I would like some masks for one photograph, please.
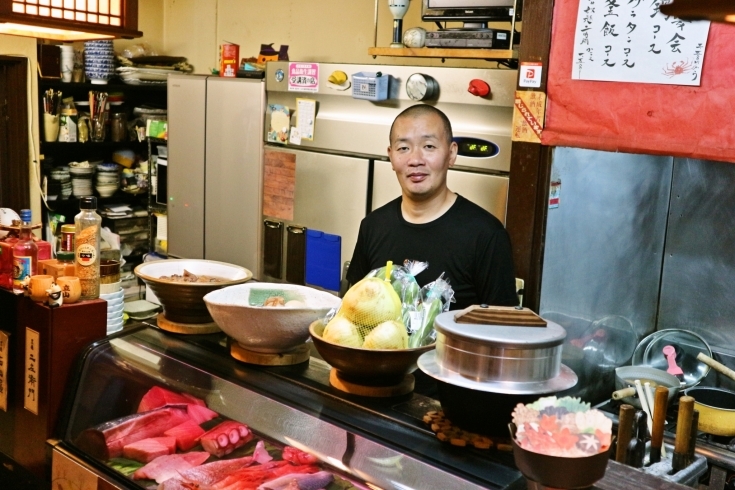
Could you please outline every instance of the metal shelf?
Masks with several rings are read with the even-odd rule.
[[[412,57],[435,58],[453,58],[474,59],[497,60],[518,59],[518,50],[512,50],[481,49],[465,48],[401,48],[379,47],[372,47],[368,49],[368,54],[374,56]]]

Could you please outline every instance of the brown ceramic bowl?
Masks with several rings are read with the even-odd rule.
[[[248,269],[235,265],[216,261],[192,259],[170,259],[148,262],[138,265],[135,269],[135,274],[139,277],[149,286],[160,302],[163,308],[164,315],[169,321],[191,324],[200,324],[214,322],[202,298],[209,292],[232,285],[243,283],[252,278],[252,274]],[[170,276],[174,274],[183,275],[184,269],[196,275],[214,276],[223,279],[221,282],[202,283],[176,282],[160,278],[163,276]]]
[[[387,349],[375,350],[349,347],[336,344],[323,340],[322,335],[325,325],[318,319],[308,327],[315,347],[324,360],[337,370],[341,378],[347,381],[362,385],[373,386],[389,386],[397,384],[402,381],[406,374],[410,373],[417,368],[417,361],[421,354],[435,348],[434,344],[418,348],[393,350]]]
[[[563,489],[579,489],[591,487],[594,483],[603,478],[610,458],[610,450],[586,457],[570,458],[551,456],[526,450],[517,445],[514,437],[512,441],[514,459],[517,467],[526,478],[547,487]]]

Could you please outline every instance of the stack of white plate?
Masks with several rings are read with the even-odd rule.
[[[123,325],[124,293],[121,287],[118,291],[110,293],[101,293],[99,297],[106,300],[108,304],[107,315],[107,333],[108,335],[116,332],[122,329]]]
[[[72,187],[69,167],[63,166],[54,168],[51,172],[51,180],[57,181],[60,185],[60,190],[59,199],[65,199],[69,198],[72,192]]]
[[[103,163],[97,165],[97,175],[95,188],[101,197],[110,197],[118,190],[120,182],[119,165],[115,163]]]
[[[85,42],[85,74],[92,84],[107,84],[108,80],[114,75],[115,63],[115,58],[112,40],[98,40],[96,41],[89,41]]]
[[[71,182],[73,195],[76,197],[93,196],[93,191],[92,178],[95,172],[95,168],[91,166],[87,167],[77,166],[70,165]]]

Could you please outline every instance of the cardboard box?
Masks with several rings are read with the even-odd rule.
[[[238,68],[239,52],[239,45],[231,43],[227,43],[220,45],[220,52],[219,75],[221,77],[236,77]]]
[[[38,260],[38,274],[43,275],[51,275],[55,279],[62,276],[73,276],[75,273],[75,269],[74,264],[68,264],[60,262],[56,259],[50,259],[46,260]]]

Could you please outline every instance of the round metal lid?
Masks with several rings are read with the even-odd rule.
[[[418,367],[426,374],[438,380],[454,385],[479,391],[518,395],[531,394],[549,394],[559,392],[575,386],[578,380],[577,375],[565,365],[561,363],[559,375],[549,380],[541,382],[514,382],[510,381],[498,382],[479,382],[463,376],[438,364],[436,360],[436,351],[432,350],[423,354],[418,360]]]
[[[635,349],[631,364],[635,366],[646,366],[668,372],[671,367],[664,352],[665,346],[673,346],[675,353],[675,363],[682,371],[679,377],[685,389],[696,385],[708,374],[710,368],[707,364],[700,362],[696,357],[701,352],[711,358],[712,354],[710,346],[701,336],[691,331],[680,329],[666,329],[657,331],[644,338]]]
[[[557,323],[547,320],[547,327],[531,327],[488,325],[457,323],[453,318],[459,311],[449,311],[438,315],[435,320],[435,329],[449,337],[456,337],[471,341],[477,341],[488,344],[497,344],[506,348],[533,349],[561,345],[566,337],[566,330]]]

